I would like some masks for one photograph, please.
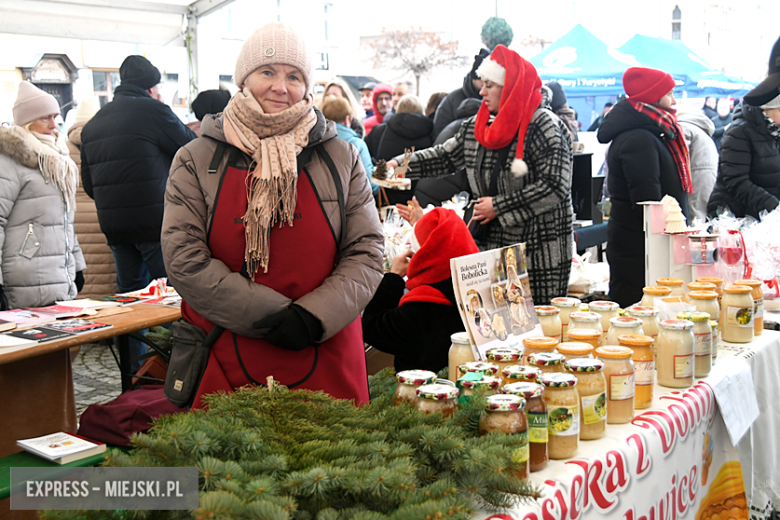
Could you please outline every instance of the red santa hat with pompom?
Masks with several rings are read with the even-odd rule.
[[[525,135],[533,113],[539,107],[542,98],[541,91],[542,83],[534,66],[518,54],[499,44],[489,57],[485,59],[477,70],[477,74],[484,81],[489,81],[503,86],[498,112],[492,124],[488,125],[490,113],[484,100],[478,112],[475,124],[475,135],[479,143],[490,149],[500,149],[510,144],[516,135],[518,139],[516,157],[513,161],[511,171],[517,176],[525,175],[528,171],[528,167],[523,158]]]

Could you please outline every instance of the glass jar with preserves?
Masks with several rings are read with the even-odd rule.
[[[631,349],[635,370],[635,396],[634,409],[644,409],[651,406],[653,397],[653,387],[655,375],[655,357],[652,349],[653,339],[646,335],[639,335],[632,334],[618,336],[619,345]]]
[[[486,350],[486,356],[489,362],[498,365],[498,370],[494,376],[501,378],[502,380],[501,386],[507,382],[503,380],[503,370],[508,366],[520,363],[522,356],[522,351],[509,347],[499,347]]]
[[[553,306],[536,306],[535,308],[539,322],[541,326],[543,335],[545,336],[554,338],[560,342],[563,328],[560,316],[560,308]]]
[[[594,346],[588,343],[582,342],[572,342],[560,343],[555,349],[568,360],[579,358],[586,358],[593,359]]]
[[[595,348],[601,347],[601,338],[602,334],[601,331],[590,329],[571,329],[569,332],[569,342],[587,343]]]
[[[629,316],[619,316],[610,320],[611,326],[607,336],[607,341],[604,346],[618,346],[618,336],[626,334],[631,334],[644,335],[644,331],[642,327],[643,322],[640,318]]]
[[[654,341],[653,346],[653,350],[655,355],[655,341],[657,338],[659,332],[658,319],[659,309],[652,307],[648,307],[637,305],[627,307],[626,312],[629,316],[642,319],[642,328],[645,335],[652,337]]]
[[[434,372],[422,370],[408,370],[402,371],[396,374],[397,384],[394,393],[394,404],[396,406],[402,402],[406,402],[413,406],[416,406],[417,395],[416,390],[421,386],[436,383],[437,377]]]
[[[530,445],[529,462],[530,471],[534,472],[543,469],[547,466],[549,458],[548,453],[548,441],[549,437],[548,426],[547,406],[543,398],[544,388],[541,384],[526,382],[507,384],[504,388],[504,393],[523,397],[526,401],[525,410],[529,426],[529,441]]]
[[[520,471],[515,475],[521,479],[529,478],[528,463],[530,453],[528,423],[524,409],[526,404],[525,398],[516,395],[506,394],[499,394],[487,397],[487,406],[479,421],[479,432],[480,436],[496,431],[506,434],[516,436],[519,446],[512,451],[511,457],[513,462],[520,464]]]
[[[710,291],[715,292],[716,288],[714,284],[707,282],[691,282],[685,285],[687,286],[686,294],[686,301],[690,301],[688,294],[693,291]]]
[[[468,362],[472,362],[476,360],[475,356],[468,333],[464,332],[458,332],[451,335],[451,345],[448,357],[448,363],[449,371],[448,376],[453,382],[457,380],[459,376],[457,368],[460,365]]]
[[[715,292],[718,294],[718,299],[722,298],[723,294],[723,279],[719,277],[702,276],[696,278],[696,282],[702,282],[711,283],[716,286]]]
[[[583,312],[572,312],[569,317],[568,331],[575,329],[589,329],[596,330],[603,334],[603,329],[601,323],[601,315],[593,312]],[[571,339],[567,339],[568,342]]]
[[[459,381],[462,387],[462,395],[467,396],[471,396],[479,390],[485,389],[484,395],[492,395],[497,393],[500,387],[501,379],[502,378],[484,375],[480,380],[471,380],[463,379]]]
[[[749,279],[744,279],[735,281],[735,285],[743,285],[751,287],[752,290],[751,294],[754,304],[754,312],[753,316],[754,320],[754,336],[760,336],[763,332],[764,299],[761,281]]]
[[[503,384],[502,388],[506,387],[507,385],[519,382],[536,382],[542,373],[542,371],[535,367],[524,365],[511,365],[504,368],[502,372],[503,378]]]
[[[606,396],[606,382],[603,372],[603,362],[597,359],[587,359],[581,358],[565,362],[565,369],[576,376],[578,380],[576,387],[580,398],[580,440],[591,440],[598,439],[604,436],[606,428],[607,409]]]
[[[559,316],[561,320],[562,330],[560,341],[567,341],[567,333],[569,321],[569,315],[573,312],[578,311],[581,302],[578,298],[561,297],[551,299],[551,305],[559,308],[560,312]]]
[[[595,312],[601,316],[602,336],[601,341],[603,345],[610,327],[610,321],[611,319],[619,316],[619,311],[620,309],[619,304],[609,301],[595,301],[588,304],[589,310],[591,312]]]
[[[522,364],[526,365],[528,364],[527,359],[529,354],[536,352],[553,352],[558,343],[554,338],[543,336],[539,337],[529,337],[523,338],[523,342],[524,348],[523,353]]]
[[[690,291],[688,294],[689,302],[700,312],[707,312],[713,320],[719,320],[720,308],[718,301],[718,294],[714,291]]]
[[[548,454],[551,459],[567,459],[574,455],[578,446],[580,418],[579,396],[576,389],[577,378],[571,374],[563,373],[549,373],[541,375],[541,383],[546,387],[543,395],[548,411]]]
[[[656,361],[657,379],[659,385],[672,388],[687,388],[693,384],[694,349],[693,323],[686,320],[662,320],[659,324],[661,329],[656,343],[657,353]]]
[[[711,320],[710,324],[712,331],[712,359],[713,365],[716,361],[718,356],[719,327],[719,322],[715,320]]]
[[[537,352],[529,355],[528,359],[528,363],[530,366],[534,366],[544,373],[564,372],[563,363],[565,360],[564,356],[556,352]]]
[[[635,389],[635,369],[632,359],[633,352],[630,348],[615,346],[605,346],[596,350],[596,355],[604,364],[603,372],[607,383],[607,424],[624,424],[630,422],[634,415]]]
[[[710,314],[703,312],[693,311],[695,312],[684,312],[678,313],[677,318],[681,320],[687,320],[693,322],[694,346],[694,377],[699,378],[706,377],[710,373],[712,365],[712,330],[710,324]]]
[[[479,361],[474,361],[462,364],[458,366],[458,379],[467,373],[472,372],[482,372],[483,375],[494,376],[498,373],[498,364]]]
[[[685,295],[683,286],[685,282],[681,278],[666,277],[656,279],[656,286],[663,286],[668,287],[672,290],[670,296],[684,298]]]
[[[458,389],[450,385],[438,384],[420,386],[416,391],[418,398],[416,402],[417,408],[423,413],[428,414],[440,412],[444,418],[452,417],[458,406]]]
[[[751,287],[742,285],[727,285],[724,289],[724,294],[721,301],[720,328],[721,337],[723,341],[735,343],[750,343],[754,338],[753,300]]]
[[[653,307],[658,308],[654,300],[666,297],[671,295],[672,291],[671,287],[661,286],[647,286],[643,288],[643,296],[639,304],[644,307]]]

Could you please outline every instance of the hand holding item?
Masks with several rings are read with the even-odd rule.
[[[396,169],[399,165],[399,164],[397,160],[394,159],[386,162],[388,170],[390,168]]]
[[[486,224],[495,219],[497,215],[494,209],[492,201],[492,197],[480,197],[475,205],[472,220],[479,221],[482,225]]]
[[[253,327],[257,329],[269,329],[264,339],[274,345],[288,350],[299,351],[314,344],[323,335],[323,329],[319,320],[304,308],[294,304],[288,308],[253,323]]]
[[[406,205],[402,204],[396,204],[396,208],[397,208],[401,217],[408,221],[412,227],[423,215],[423,210],[415,196]]]
[[[395,274],[403,278],[406,276],[409,262],[414,253],[410,250],[396,256],[393,260],[391,266],[390,272]]]

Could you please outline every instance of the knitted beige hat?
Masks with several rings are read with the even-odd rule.
[[[78,107],[75,118],[77,122],[86,122],[90,120],[100,109],[99,104],[96,100],[89,98],[82,100]]]
[[[780,108],[780,95],[779,95],[774,98],[768,102],[760,106],[761,109],[771,109]]]
[[[313,57],[309,46],[303,37],[295,31],[294,27],[282,22],[276,22],[267,24],[253,33],[244,43],[237,60],[234,79],[235,84],[241,87],[249,75],[263,65],[276,64],[283,64],[293,66],[300,70],[304,77],[307,93],[311,92],[311,78],[313,74]]]
[[[20,83],[16,99],[12,111],[15,124],[22,126],[37,119],[47,116],[60,113],[60,108],[56,99],[50,94],[43,91],[28,81],[24,81]]]

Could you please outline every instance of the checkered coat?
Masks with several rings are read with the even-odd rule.
[[[509,168],[516,155],[517,137],[512,143],[507,161],[498,177],[498,193],[492,200],[498,219],[491,223],[487,241],[476,243],[481,250],[489,250],[521,242],[526,242],[530,285],[535,304],[548,303],[551,298],[566,295],[572,257],[572,208],[570,191],[573,165],[570,135],[564,123],[549,109],[549,90],[543,88],[543,101],[533,115],[525,137],[524,158],[530,171],[524,176],[515,176]],[[491,173],[498,158],[498,150],[490,150],[480,145],[474,136],[475,116],[464,121],[457,135],[440,145],[416,152],[411,159],[407,176],[411,179],[444,176],[465,166],[473,198],[487,196]]]

